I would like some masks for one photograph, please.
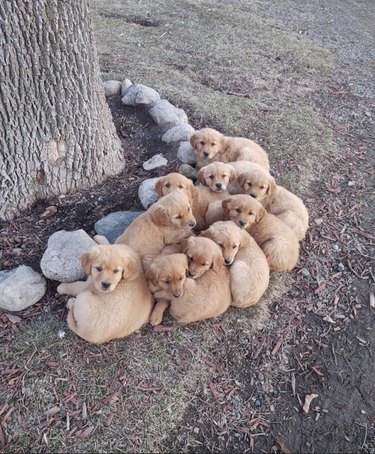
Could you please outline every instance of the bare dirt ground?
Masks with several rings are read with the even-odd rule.
[[[375,5],[370,1],[266,1],[138,1],[92,0],[92,4],[103,78],[127,78],[156,87],[168,99],[186,109],[194,127],[213,126],[227,133],[252,137],[267,148],[279,181],[303,197],[310,211],[311,223],[298,267],[291,275],[274,275],[265,300],[250,312],[233,309],[220,318],[182,328],[167,318],[163,332],[146,327],[131,337],[99,347],[88,345],[67,331],[62,338],[57,333],[66,331],[64,298],[55,296],[55,284],[51,282],[45,299],[19,315],[0,312],[0,445],[5,452],[16,451],[144,451],[337,452],[375,453],[374,308],[370,307],[370,294],[374,292],[374,63],[374,31]],[[106,213],[120,209],[141,209],[135,193],[141,180],[175,169],[174,148],[161,143],[160,133],[143,109],[126,108],[113,98],[109,102],[124,149],[128,172],[91,190],[41,202],[12,222],[0,226],[2,269],[25,263],[37,268],[50,234],[59,229],[83,228],[93,234],[93,223]],[[159,151],[171,158],[168,168],[148,173],[141,168],[142,162]],[[308,394],[317,394],[307,414],[301,409]],[[49,205],[57,206],[57,213],[48,219],[39,217]]]

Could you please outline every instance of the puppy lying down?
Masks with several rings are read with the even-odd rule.
[[[69,299],[67,306],[69,310],[67,320],[69,328],[85,340],[97,344],[105,343],[113,339],[125,337],[137,330],[148,321],[153,306],[153,302],[138,254],[126,245],[98,245],[81,255],[81,264],[88,278],[86,282],[81,281],[60,284],[57,289],[58,293],[70,295],[76,297]]]
[[[164,311],[169,307],[170,314],[180,323],[189,323],[215,317],[225,312],[231,303],[230,282],[229,270],[223,266],[224,262],[220,248],[211,240],[203,238],[190,237],[181,244],[184,254],[161,255],[153,262],[147,273],[147,277],[156,300],[156,304],[150,318],[151,325],[156,325],[162,322]],[[153,290],[163,288],[163,293],[157,293]]]

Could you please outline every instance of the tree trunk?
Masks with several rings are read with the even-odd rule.
[[[120,141],[117,137],[101,84],[98,62],[88,8],[88,0],[0,0],[0,218],[9,219],[39,198],[51,196],[94,185],[109,176],[119,173],[124,167]]]

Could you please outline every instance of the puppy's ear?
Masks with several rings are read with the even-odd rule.
[[[242,190],[245,183],[247,178],[247,174],[245,173],[243,173],[237,176],[237,181],[239,185],[241,188]]]
[[[193,148],[195,149],[196,146],[199,140],[199,134],[200,136],[199,132],[195,132],[195,133],[191,135],[190,139],[190,143]]]
[[[93,260],[99,255],[99,250],[95,247],[94,247],[90,250],[85,252],[81,255],[80,260],[82,268],[87,276],[89,276],[91,272],[91,268]]]
[[[220,134],[220,146],[219,153],[225,153],[229,145],[228,137],[224,136],[225,135]]]
[[[138,264],[134,256],[128,256],[123,258],[123,268],[122,279],[126,280],[127,279],[131,278],[138,270]]]
[[[252,236],[245,230],[241,229],[239,233],[240,233],[240,241],[241,247],[247,246],[251,244],[254,240]]]
[[[191,236],[187,238],[186,238],[181,241],[181,250],[185,255],[189,248],[193,246],[195,236]]]
[[[267,195],[270,196],[275,192],[276,188],[276,182],[274,178],[275,177],[270,176],[269,179],[269,183],[267,191]]]
[[[204,166],[202,169],[201,168],[197,174],[197,179],[201,184],[206,185],[205,179],[206,175],[206,170]]]
[[[163,195],[162,191],[162,187],[164,182],[164,177],[162,177],[158,179],[155,185],[155,190],[158,196],[158,197],[162,197]]]
[[[191,195],[191,200],[192,202],[196,191],[195,187],[192,181],[190,179],[187,184],[187,189]]]
[[[212,264],[212,270],[216,272],[220,270],[220,269],[224,264],[224,260],[223,255],[221,251],[219,251],[214,257]]]
[[[228,214],[230,210],[229,209],[229,204],[230,204],[232,200],[229,198],[230,199],[226,199],[222,201],[222,207],[224,211],[225,214]]]
[[[237,173],[236,169],[232,166],[230,166],[230,180],[228,181],[232,182],[237,179]]]
[[[188,259],[186,255],[185,254],[184,263],[185,269],[185,273],[187,273],[189,268],[188,261]]]
[[[214,229],[213,227],[209,227],[209,228],[205,230],[200,233],[200,236],[205,237],[211,239],[215,238],[214,237]]]
[[[147,280],[150,282],[155,286],[157,285],[158,277],[158,275],[152,267],[150,267],[145,274]]]
[[[263,218],[266,213],[266,209],[262,206],[261,206],[257,209],[256,216],[256,222],[258,222]]]
[[[168,226],[170,223],[170,218],[169,213],[167,209],[161,205],[155,204],[150,209],[150,213],[153,220],[155,224],[162,226]]]

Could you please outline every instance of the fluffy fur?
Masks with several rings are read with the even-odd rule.
[[[275,215],[290,227],[296,235],[298,240],[302,240],[305,236],[308,226],[309,218],[307,210],[301,199],[283,187],[276,184],[275,179],[266,171],[262,167],[255,164],[251,164],[244,172],[239,175],[237,180],[242,192],[251,196],[260,202],[267,211]]]
[[[75,296],[66,303],[69,310],[67,320],[69,328],[85,340],[97,344],[107,342],[113,339],[127,336],[137,330],[148,321],[152,307],[152,298],[142,268],[139,256],[129,247],[125,245],[98,245],[81,255],[81,264],[88,278],[86,282],[81,281],[60,284],[57,289],[59,294],[65,294]]]
[[[162,250],[166,246],[170,244],[177,243],[192,234],[191,229],[195,226],[196,222],[192,212],[192,202],[190,194],[186,191],[182,189],[177,191],[174,191],[160,199],[145,212],[135,219],[124,232],[116,241],[116,244],[126,244],[131,246],[140,256],[145,270],[152,261]]]
[[[261,249],[251,236],[245,231],[241,229],[232,221],[217,221],[200,235],[202,235],[215,241],[221,248],[224,259],[224,263],[230,267],[232,301],[232,305],[238,307],[248,307],[257,303],[268,287],[269,281],[269,266],[266,258]]]
[[[195,132],[190,138],[190,142],[195,151],[197,162],[197,168],[200,168],[213,161],[230,162],[241,160],[256,162],[269,170],[269,162],[267,153],[257,144],[250,139],[225,136],[216,130],[209,128],[205,128]]]

